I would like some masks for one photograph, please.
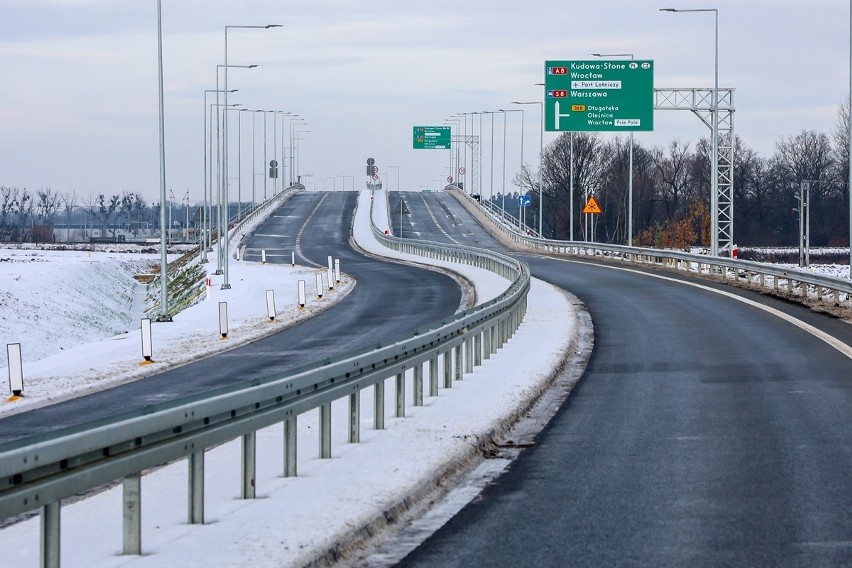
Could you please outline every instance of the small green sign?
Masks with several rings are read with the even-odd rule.
[[[545,61],[545,131],[653,131],[653,60],[578,60],[574,61]]]
[[[451,128],[448,126],[413,126],[413,149],[451,149]]]

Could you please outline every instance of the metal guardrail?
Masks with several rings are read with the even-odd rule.
[[[522,250],[541,253],[583,257],[597,257],[637,265],[652,266],[687,272],[697,276],[717,278],[724,281],[745,284],[803,302],[809,301],[825,301],[830,298],[836,306],[852,309],[852,281],[813,273],[808,271],[731,258],[706,256],[677,251],[578,241],[567,241],[532,238],[520,233],[462,191],[453,187],[453,191],[488,217],[493,227]]]
[[[204,523],[204,449],[242,437],[242,498],[255,498],[256,431],[277,423],[284,424],[285,440],[284,476],[296,476],[296,427],[299,414],[318,408],[320,412],[320,458],[331,458],[331,402],[349,397],[349,442],[360,441],[360,394],[372,386],[375,398],[374,428],[384,429],[384,380],[396,377],[396,416],[405,416],[405,372],[413,369],[414,406],[423,405],[424,363],[429,362],[429,395],[438,394],[438,359],[442,358],[444,388],[491,356],[514,334],[525,314],[531,273],[525,263],[498,253],[463,246],[411,241],[385,236],[373,224],[373,232],[386,246],[412,254],[478,266],[509,278],[510,286],[499,297],[391,341],[279,374],[69,428],[41,434],[0,445],[0,520],[38,509],[41,515],[41,567],[59,567],[60,500],[116,480],[123,480],[123,553],[141,554],[140,471],[177,459],[188,458],[189,524]]]

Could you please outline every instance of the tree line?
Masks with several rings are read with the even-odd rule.
[[[86,223],[94,230],[98,230],[100,236],[115,235],[120,220],[134,235],[138,232],[142,223],[155,222],[159,210],[148,205],[141,195],[131,192],[108,196],[102,193],[80,199],[75,191],[63,193],[50,188],[40,188],[33,192],[25,188],[0,186],[0,241],[15,242],[42,242],[54,240],[55,225],[59,222],[64,222],[66,227],[74,222],[78,224]]]
[[[848,140],[848,101],[838,109],[836,126],[831,135],[806,129],[795,135],[779,137],[772,156],[762,157],[737,136],[734,151],[734,239],[740,246],[792,246],[799,243],[799,194],[803,181],[810,180],[810,243],[815,246],[849,246]],[[682,248],[710,245],[710,226],[711,145],[707,138],[702,138],[694,145],[674,139],[667,147],[646,147],[635,141],[633,149],[633,245]],[[563,133],[546,147],[543,154],[544,234],[546,238],[569,239],[571,198],[574,204],[574,238],[582,239],[585,217],[581,212],[587,195],[593,195],[601,206],[602,214],[588,216],[595,224],[596,241],[622,244],[627,242],[627,204],[629,169],[629,137],[606,138],[596,133],[573,133],[573,197],[571,194],[570,133]],[[536,227],[540,202],[538,172],[526,165],[514,180],[522,192],[532,196],[533,202],[526,212],[527,225]],[[508,213],[517,215],[517,199],[509,199],[514,206]]]

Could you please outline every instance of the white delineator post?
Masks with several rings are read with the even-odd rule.
[[[142,351],[143,361],[139,364],[144,365],[153,363],[152,356],[152,339],[151,318],[142,318],[141,323],[141,331]]]
[[[323,285],[322,274],[317,272],[316,277],[316,290],[317,296],[320,300],[323,296]]]
[[[261,251],[261,257],[262,263],[266,264],[266,251],[267,250],[263,249]]]
[[[7,344],[7,354],[10,389],[13,398],[22,396],[23,388],[22,356],[20,342],[19,343]]]
[[[295,252],[291,252],[291,267],[295,267]]]
[[[227,303],[228,302],[219,302],[219,326],[221,338],[223,340],[227,339],[228,331]]]
[[[340,259],[335,259],[335,281],[339,284],[341,279],[340,266]]]
[[[306,288],[304,280],[298,280],[298,297],[299,309],[304,309],[306,302],[306,292],[305,288]]]
[[[274,299],[274,290],[266,290],[266,294],[267,312],[270,323],[274,322],[276,313]]]

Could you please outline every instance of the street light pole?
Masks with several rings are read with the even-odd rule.
[[[389,165],[388,168],[395,168],[397,171],[397,189],[398,193],[400,191],[400,187],[399,174],[400,170],[399,166],[391,165]],[[353,188],[354,190],[354,186],[353,184]],[[354,180],[353,183],[354,185]]]
[[[458,146],[456,146],[455,167],[455,171],[453,165],[453,155],[452,132],[452,124],[451,126],[450,162],[450,174],[454,182],[457,181],[456,176],[456,171],[459,167],[459,163]],[[457,130],[460,128],[460,120],[456,118],[452,118],[445,119],[445,124],[454,123]]]
[[[502,171],[501,206],[503,220],[505,221],[506,217],[505,206],[505,188],[506,166],[506,160],[507,116],[506,111],[497,111],[503,113],[504,122],[503,127],[503,143],[502,160],[503,164]]]
[[[222,248],[222,238],[223,200],[224,190],[227,185],[227,180],[222,177],[225,158],[225,139],[223,135],[224,131],[220,131],[220,127],[227,118],[227,113],[223,111],[223,119],[220,123],[220,107],[242,106],[238,104],[227,105],[227,91],[219,89],[219,73],[222,69],[227,75],[227,68],[236,68],[253,69],[261,66],[256,64],[246,65],[236,65],[218,64],[216,68],[216,128],[217,150],[217,209],[217,266],[216,275],[222,274],[224,262]],[[225,105],[220,101],[219,92],[225,93]],[[211,178],[211,201],[212,199],[212,176]]]
[[[629,134],[629,151],[628,196],[628,209],[627,214],[628,218],[627,229],[627,239],[626,246],[632,246],[633,224],[633,197],[633,158],[634,134],[632,129]],[[628,53],[604,54],[598,53],[592,53],[591,56],[598,57],[625,57],[629,56],[631,60],[634,60],[634,53]]]
[[[493,204],[492,205],[493,197],[493,182],[494,150],[494,117],[495,111],[480,111],[480,114],[491,114],[491,133],[490,156],[490,181],[489,210],[492,210]]]
[[[512,109],[504,110],[500,109],[500,112],[504,113],[504,131],[505,129],[505,122],[508,112],[521,112],[521,133],[520,156],[520,166],[519,175],[523,176],[523,169],[524,163],[523,159],[524,155],[524,113],[523,109]],[[519,184],[519,196],[520,194],[521,187]],[[519,221],[521,216],[519,210]],[[525,215],[525,209],[524,212]]]
[[[204,132],[203,141],[204,157],[203,180],[203,203],[202,207],[203,215],[203,219],[201,223],[202,233],[202,238],[200,239],[201,259],[202,263],[208,263],[207,252],[207,248],[209,244],[210,220],[209,222],[210,206],[210,201],[212,201],[212,192],[208,191],[209,178],[208,175],[208,111],[207,94],[214,92],[218,93],[222,90],[214,89],[206,89],[204,92]],[[212,144],[209,152],[212,154]],[[210,122],[212,123],[212,112]],[[232,92],[238,91],[235,88]]]
[[[719,11],[717,8],[687,9],[664,8],[659,11],[678,13],[693,12],[712,12],[714,16],[715,27],[714,32],[714,84],[712,98],[711,121],[711,203],[711,255],[718,256],[718,146],[718,38],[718,15]]]
[[[850,46],[849,69],[849,99],[847,132],[848,134],[848,180],[847,191],[849,202],[848,204],[849,210],[849,279],[852,280],[852,1],[850,1]]]
[[[289,158],[290,162],[290,177],[289,182],[292,186],[296,181],[295,177],[296,169],[296,146],[297,146],[294,133],[300,124],[303,126],[309,123],[297,115],[292,115],[298,120],[289,120],[289,140],[290,154]]]
[[[159,115],[159,155],[160,177],[160,191],[161,203],[165,203],[166,195],[164,114],[163,73],[162,38],[162,19],[161,0],[157,0],[158,66],[158,93]],[[165,237],[161,229],[160,250],[160,262],[161,268],[160,272],[161,286],[160,310],[157,321],[168,322],[173,321],[168,309],[167,272],[167,249]],[[165,212],[161,205],[160,212],[160,218],[161,228],[165,221]]]
[[[310,130],[306,130],[302,131],[296,130],[295,147],[296,160],[295,161],[295,183],[300,183],[299,172],[299,167],[300,151],[298,142],[303,139],[298,136],[301,134],[306,133],[310,133]]]
[[[228,113],[225,111],[223,130],[223,137],[225,150],[223,154],[223,180],[224,186],[223,197],[224,195],[223,203],[225,215],[223,220],[224,224],[224,240],[223,244],[224,248],[223,260],[224,270],[224,279],[221,289],[230,289],[228,266],[229,230],[228,223],[228,137],[227,133],[228,119]],[[224,63],[225,67],[224,76],[224,87],[225,91],[224,96],[226,110],[228,106],[228,29],[267,29],[275,27],[283,27],[280,25],[270,25],[260,26],[225,26],[224,45]]]
[[[543,153],[544,121],[544,109],[543,102],[539,101],[527,102],[512,101],[513,104],[523,105],[530,104],[536,104],[540,106],[540,153],[539,176],[539,238],[543,238]]]

